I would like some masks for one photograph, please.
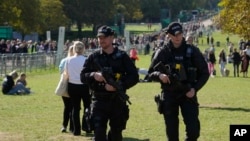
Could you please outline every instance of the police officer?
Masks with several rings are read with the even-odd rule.
[[[163,47],[157,51],[151,63],[149,70],[149,75],[152,80],[161,82],[162,94],[162,106],[161,110],[164,117],[166,128],[166,134],[169,141],[179,141],[179,120],[178,122],[179,106],[183,117],[186,128],[186,141],[196,141],[200,134],[200,123],[198,118],[199,112],[198,106],[197,93],[205,84],[209,78],[209,74],[207,64],[198,48],[191,45],[187,44],[183,36],[183,30],[181,24],[176,22],[174,22],[169,24],[169,25],[165,30],[170,39],[168,43]],[[158,65],[161,62],[166,70],[159,69]]]
[[[122,141],[122,132],[126,127],[126,123],[129,117],[129,109],[127,103],[125,99],[121,97],[119,88],[119,93],[115,86],[110,84],[103,74],[103,70],[106,69],[111,70],[112,74],[114,80],[121,86],[123,92],[135,85],[136,85],[139,80],[139,76],[137,70],[135,66],[127,54],[123,51],[112,45],[114,37],[114,31],[108,26],[104,25],[99,28],[97,35],[100,49],[94,52],[89,56],[84,65],[81,74],[81,78],[82,82],[89,84],[92,91],[91,118],[93,123],[94,133],[94,141]],[[106,136],[107,125],[109,121],[110,129]]]

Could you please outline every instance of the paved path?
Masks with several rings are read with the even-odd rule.
[[[212,25],[212,23],[213,23],[211,19],[206,19],[208,20],[204,20],[203,23],[205,27],[210,26],[208,25]]]

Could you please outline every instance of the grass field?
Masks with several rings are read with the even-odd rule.
[[[160,29],[160,24],[152,24],[151,29],[148,28],[147,24],[143,23],[136,23],[138,24],[134,23],[136,24],[126,24],[125,29],[125,30],[134,31],[148,31],[150,32],[155,31],[159,31]],[[81,30],[86,31],[92,31],[93,27],[91,26],[84,25],[84,28]],[[71,30],[76,31],[77,29],[76,25],[73,25],[71,28]]]
[[[41,74],[29,74],[27,78],[29,87],[36,93],[24,96],[8,96],[0,94],[0,141],[85,141],[90,141],[92,135],[87,136],[83,132],[81,136],[75,137],[69,133],[61,133],[60,131],[62,119],[63,103],[60,97],[55,95],[54,92],[56,86],[59,79],[59,74],[56,70]],[[231,70],[230,77],[221,77],[218,75],[214,78],[209,79],[205,87],[198,92],[200,107],[201,135],[199,141],[229,141],[229,125],[234,124],[250,124],[250,103],[250,87],[249,78],[243,78],[241,73],[241,77],[237,78],[232,77],[232,64],[228,64],[227,67]],[[138,83],[136,86],[128,90],[132,104],[130,107],[130,118],[127,125],[127,128],[124,132],[124,141],[161,141],[166,140],[165,129],[162,115],[159,115],[156,110],[156,105],[153,98],[155,94],[160,93],[160,88],[158,83]],[[221,48],[226,48],[225,44],[227,35],[217,32],[213,34],[215,41],[221,41],[221,46],[216,48],[217,54]],[[150,55],[140,55],[140,60],[136,62],[138,67],[144,68],[148,68],[150,61]],[[181,115],[180,117],[180,140],[184,140],[185,135],[185,131]],[[237,36],[230,36],[230,40],[234,42],[236,46],[239,39]],[[202,51],[209,46],[206,45],[199,45]],[[219,70],[217,64],[216,66],[217,70]]]

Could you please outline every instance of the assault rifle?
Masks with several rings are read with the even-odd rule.
[[[172,67],[171,66],[170,64],[164,65],[161,61],[154,66],[154,70],[157,70],[162,73],[168,75],[169,78],[171,82],[171,86],[172,84],[174,85],[179,82],[179,73],[175,71],[176,70]]]
[[[157,63],[154,67],[154,71],[155,70],[161,71],[160,72],[165,74],[168,75],[169,78],[171,82],[170,84],[165,84],[166,88],[172,91],[179,92],[184,92],[184,93],[189,91],[190,90],[190,86],[184,84],[183,85],[181,81],[186,79],[186,75],[183,69],[185,68],[181,68],[180,70],[182,71],[177,70],[172,66],[168,64],[169,65],[165,65],[161,62]],[[180,96],[179,96],[177,97],[182,97]]]
[[[122,101],[127,101],[130,105],[132,104],[129,99],[129,96],[124,92],[120,81],[115,81],[113,77],[115,77],[112,75],[114,75],[112,70],[113,69],[109,67],[105,67],[101,69],[102,76],[103,76],[108,84],[114,87],[119,95],[119,96]]]
[[[154,70],[157,70],[164,74],[168,75],[169,78],[171,82],[171,84],[169,84],[165,85],[166,88],[172,91],[174,91],[178,93],[181,92],[180,94],[176,96],[177,99],[181,99],[186,93],[187,92],[190,90],[191,86],[187,84],[182,84],[182,82],[181,81],[186,79],[186,75],[184,71],[184,68],[181,68],[181,71],[178,72],[176,69],[171,67],[171,65],[164,65],[161,61],[154,66]],[[197,103],[192,97],[191,99],[187,99],[190,100],[192,102],[197,104]],[[156,99],[157,101],[159,100],[157,99]],[[159,104],[159,102],[156,103]]]

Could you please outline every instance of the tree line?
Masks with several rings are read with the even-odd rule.
[[[212,9],[216,7],[219,0],[7,0],[0,0],[0,26],[4,25],[8,25],[12,26],[14,30],[21,32],[23,34],[28,34],[32,32],[37,32],[43,34],[48,30],[54,31],[53,30],[57,31],[59,26],[69,27],[74,24],[77,25],[78,32],[81,33],[82,31],[83,25],[93,25],[94,28],[100,24],[115,25],[113,24],[121,25],[121,19],[125,19],[125,22],[137,22],[141,21],[148,22],[153,22],[155,21],[160,22],[161,16],[161,10],[166,8],[169,12],[169,17],[174,18],[178,14],[180,10],[188,10],[200,8],[203,9]]]

